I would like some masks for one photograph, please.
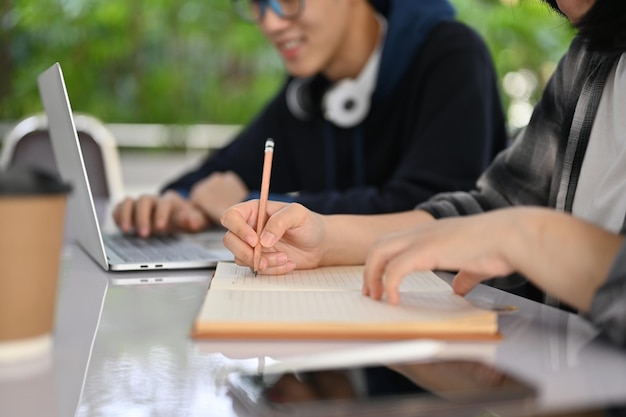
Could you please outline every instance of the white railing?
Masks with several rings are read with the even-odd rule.
[[[176,148],[189,150],[208,149],[217,149],[222,147],[235,137],[241,126],[237,125],[202,124],[188,125],[140,124],[129,124],[107,123],[107,127],[111,130],[119,147],[140,148]],[[6,122],[0,122],[0,147],[1,140],[14,125],[14,123]]]

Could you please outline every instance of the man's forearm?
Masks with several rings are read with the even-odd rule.
[[[412,210],[399,213],[375,215],[332,215],[326,216],[327,249],[322,260],[323,265],[333,265],[364,264],[368,254],[374,242],[381,237],[387,234],[413,228],[425,222],[435,220],[432,216],[426,212],[419,210]]]
[[[517,270],[544,290],[583,312],[587,312],[590,308],[593,297],[599,287],[606,279],[614,259],[623,241],[623,237],[581,220],[565,214],[543,209],[529,209],[528,214],[522,221],[516,224],[519,234],[510,256],[515,259],[514,264]]]

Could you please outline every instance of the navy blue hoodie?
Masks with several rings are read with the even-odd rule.
[[[230,144],[210,156],[197,168],[164,187],[187,195],[193,184],[214,172],[235,171],[254,194],[260,187],[264,142],[269,136],[276,141],[269,198],[299,202],[319,213],[381,213],[408,210],[439,192],[471,189],[479,175],[506,143],[504,121],[492,63],[484,43],[474,31],[454,20],[454,8],[445,0],[371,0],[372,5],[387,19],[387,32],[381,58],[377,82],[371,101],[371,108],[364,121],[352,128],[338,128],[324,118],[319,103],[330,83],[320,75],[310,83],[313,111],[306,121],[291,114],[285,99],[289,76],[279,92],[260,113]]]

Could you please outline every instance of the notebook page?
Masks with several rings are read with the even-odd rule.
[[[281,290],[336,291],[340,290],[361,291],[363,280],[363,266],[350,266],[326,267],[308,270],[297,270],[285,275],[277,276],[259,274],[256,278],[250,268],[239,266],[233,263],[219,262],[210,286],[212,290],[224,289],[267,290],[279,291]],[[400,291],[439,292],[452,292],[451,286],[431,271],[415,272],[405,277],[400,286]]]
[[[451,293],[415,292],[402,294],[400,305],[391,305],[383,301],[377,301],[353,291],[343,292],[297,291],[288,292],[279,291],[208,291],[207,297],[198,318],[199,322],[265,322],[269,323],[348,322],[358,323],[419,322],[436,322],[470,317],[485,314],[485,310],[477,308],[462,297]]]

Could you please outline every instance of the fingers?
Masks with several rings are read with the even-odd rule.
[[[116,206],[113,212],[113,217],[115,222],[120,229],[125,233],[130,233],[134,227],[132,220],[133,213],[134,209],[134,201],[131,197],[127,197],[121,202]]]
[[[258,270],[261,274],[268,275],[281,275],[293,271],[296,267],[295,263],[290,261],[285,253],[268,250],[264,250],[262,254]],[[235,261],[238,265],[252,267],[253,263],[253,248],[248,245],[232,233],[228,231],[224,236],[224,245],[236,254]]]
[[[311,223],[313,213],[300,204],[294,203],[288,204],[273,202],[268,202],[267,209],[267,213],[269,217],[264,227],[260,237],[261,244],[265,247],[272,247],[288,232],[302,228]],[[307,235],[311,234],[308,230],[303,233]]]
[[[224,245],[227,249],[233,253],[237,264],[242,265],[248,266],[252,266],[253,260],[253,247],[239,238],[235,233],[231,231],[227,231],[224,235],[223,240]]]
[[[399,301],[398,287],[404,276],[414,271],[435,270],[454,270],[461,271],[455,279],[453,288],[456,293],[465,295],[479,283],[487,279],[510,274],[514,269],[504,250],[508,244],[510,217],[509,212],[499,215],[495,214],[442,220],[422,225],[414,229],[387,237],[378,241],[369,254],[365,269],[363,294],[379,300],[385,293],[390,303],[395,303]]]
[[[286,231],[298,224],[301,220],[303,207],[297,204],[290,204],[268,201],[267,206],[267,214],[269,217],[261,235],[261,244],[265,247],[272,247],[284,235]],[[259,241],[259,237],[256,230],[256,225],[259,200],[252,200],[243,203],[237,204],[225,211],[221,218],[222,225],[244,242],[253,247],[257,245]]]
[[[113,212],[113,216],[116,223],[124,233],[130,233],[134,230],[141,236],[145,237],[150,235],[152,230],[153,216],[155,209],[157,197],[153,196],[143,195],[136,200],[129,197],[125,199],[117,205]]]
[[[269,201],[267,205],[267,213],[269,217],[259,239],[256,229],[258,206],[258,200],[238,204],[230,208],[222,215],[221,222],[228,230],[224,238],[224,244],[235,256],[242,265],[252,266],[254,262],[254,248],[259,245],[263,247],[260,264],[258,270],[264,274],[282,274],[292,271],[299,263],[301,268],[313,267],[317,263],[309,259],[312,252],[310,242],[312,235],[315,242],[317,237],[309,231],[314,227],[306,227],[308,221],[314,217],[312,213],[299,204],[289,204]]]
[[[249,249],[257,245],[258,241],[258,237],[255,229],[256,223],[256,214],[258,210],[258,200],[252,200],[246,202],[234,205],[223,213],[220,220],[221,224],[230,232],[226,233],[232,235],[224,242],[228,249],[232,251],[237,258],[238,250],[244,248],[234,241],[234,237],[246,243]]]
[[[468,293],[481,282],[493,277],[490,275],[473,273],[466,271],[459,271],[453,280],[452,285],[453,291],[457,294],[464,296]]]
[[[382,249],[383,247],[379,245],[378,247],[374,246],[367,258],[364,271],[363,294],[377,300],[382,298],[383,292],[383,282],[385,270],[387,265],[388,257],[377,251]]]
[[[136,201],[133,220],[137,234],[142,237],[146,237],[150,235],[152,231],[152,215],[156,202],[153,196],[142,196]]]
[[[116,223],[124,233],[130,233],[134,230],[140,237],[147,237],[155,233],[171,232],[176,230],[197,231],[208,226],[208,221],[203,215],[201,211],[193,206],[174,191],[169,191],[161,196],[143,195],[136,199],[127,198],[117,205],[113,212],[113,216]]]
[[[411,247],[412,242],[407,237],[405,233],[388,236],[376,242],[369,254],[365,265],[364,278],[363,294],[375,299],[381,299],[384,293],[390,303],[395,304],[399,301],[399,297],[398,288],[403,277],[407,274],[415,270],[416,266],[411,256],[407,256],[405,252]]]
[[[296,269],[296,265],[294,262],[288,261],[283,264],[271,265],[271,259],[273,258],[262,257],[258,269],[258,273],[262,275],[283,275],[293,271]],[[252,266],[246,262],[236,262],[242,266],[248,266],[252,268]]]
[[[168,230],[170,226],[169,221],[173,209],[173,205],[170,201],[165,203],[156,201],[155,200],[153,210],[154,215],[153,218],[153,232],[164,232]],[[141,232],[138,233],[141,235]]]

